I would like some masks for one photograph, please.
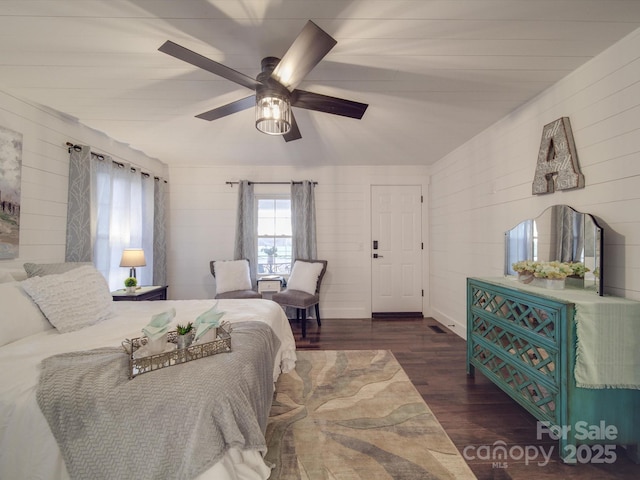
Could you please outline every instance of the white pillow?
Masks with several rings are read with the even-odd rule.
[[[15,280],[10,272],[5,270],[0,270],[0,284],[15,281]]]
[[[26,280],[27,276],[26,272],[22,269],[0,269],[0,283],[12,282]]]
[[[241,290],[251,290],[252,286],[249,269],[249,262],[246,260],[235,260],[233,261],[215,261],[214,266],[216,285],[216,293],[219,294],[232,291]]]
[[[20,283],[15,281],[0,284],[0,346],[5,345],[25,337],[39,333],[54,328],[47,320],[39,308],[25,292]]]
[[[23,288],[40,308],[50,322],[62,333],[74,331],[99,322],[111,316],[113,301],[106,281],[100,272],[92,266],[82,266],[61,274],[52,274],[39,277],[32,277],[22,282]]]
[[[315,294],[317,285],[318,278],[322,271],[324,264],[316,262],[308,262],[296,261],[293,267],[287,283],[287,289],[303,291],[310,294]]]

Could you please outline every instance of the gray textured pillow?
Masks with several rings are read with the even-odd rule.
[[[50,263],[44,264],[30,263],[26,263],[23,265],[28,277],[51,275],[52,274],[61,274],[82,266],[93,264],[90,262],[64,262],[62,263]]]
[[[29,295],[42,311],[51,324],[62,333],[74,331],[99,322],[111,316],[113,301],[106,281],[100,272],[92,266],[86,265],[65,273],[31,277],[22,282],[22,287]]]

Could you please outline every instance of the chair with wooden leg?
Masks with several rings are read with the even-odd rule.
[[[216,299],[239,299],[262,298],[261,294],[252,288],[252,282],[250,276],[250,265],[247,259],[224,261],[210,261],[210,270],[216,281]]]
[[[302,337],[306,337],[306,318],[307,309],[311,307],[315,307],[315,313],[318,326],[321,326],[319,306],[320,300],[320,287],[327,268],[327,260],[308,260],[296,259],[287,283],[287,287],[284,291],[273,294],[272,300],[284,307],[291,307],[296,309],[296,319],[301,321]]]

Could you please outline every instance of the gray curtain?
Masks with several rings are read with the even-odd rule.
[[[316,219],[315,206],[315,197],[314,192],[315,186],[313,182],[305,180],[306,181],[291,184],[291,205],[293,246],[292,253],[293,259],[317,259]]]
[[[241,259],[245,258],[249,260],[252,285],[256,287],[257,265],[257,259],[256,220],[254,187],[248,180],[240,180],[238,186],[238,202],[236,222],[236,233],[234,259]]]
[[[89,146],[75,146],[70,149],[69,183],[68,192],[67,224],[65,262],[92,262],[91,206],[90,198],[91,192],[91,152]]]
[[[67,227],[65,261],[91,262],[102,272],[113,289],[121,285],[121,269],[119,265],[120,256],[125,245],[116,245],[110,234],[113,230],[112,221],[133,222],[131,233],[134,245],[143,247],[148,254],[147,265],[153,268],[141,273],[148,276],[145,282],[166,285],[166,261],[165,206],[164,181],[157,200],[153,179],[128,165],[115,164],[109,156],[92,154],[89,146],[74,146],[70,150]],[[128,208],[131,194],[139,202],[140,210],[135,216]],[[129,175],[137,175],[138,183],[129,180]],[[161,267],[156,273],[156,265]],[[155,235],[160,235],[156,242]]]
[[[552,207],[552,221],[555,228],[551,236],[555,236],[555,245],[556,253],[555,258],[550,258],[563,262],[574,262],[581,261],[582,253],[584,246],[584,237],[582,233],[584,228],[583,223],[582,216],[566,205],[556,205]]]
[[[161,178],[154,178],[154,208],[153,241],[153,285],[167,285],[167,266],[166,253],[167,249],[166,240],[166,181]]]

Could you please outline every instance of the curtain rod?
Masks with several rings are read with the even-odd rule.
[[[72,148],[77,151],[81,151],[81,146],[72,143],[67,141],[66,144],[68,148],[69,154]],[[130,170],[134,172],[139,169],[141,175],[147,177],[151,176],[148,172],[143,172],[141,168],[137,168],[132,166]],[[104,160],[106,156],[94,152],[90,152],[90,154],[96,157],[100,160]],[[124,168],[125,164],[112,159],[112,163],[120,168]],[[155,176],[153,178],[159,181],[161,177]],[[167,183],[166,179],[164,182]]]
[[[301,184],[304,182],[300,181],[296,181],[282,182],[284,181],[276,182],[258,182],[250,181],[247,183],[252,184],[257,184],[278,185],[289,185],[293,183],[294,184]],[[239,184],[239,182],[237,181],[227,181],[226,184],[231,186]],[[314,186],[318,184],[318,182],[314,181],[311,182]]]

